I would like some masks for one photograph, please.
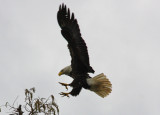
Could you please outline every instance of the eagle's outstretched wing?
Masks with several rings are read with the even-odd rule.
[[[68,43],[68,47],[70,51],[70,54],[72,58],[71,63],[72,68],[72,72],[76,74],[88,73],[89,72],[94,73],[94,71],[90,65],[89,61],[89,57],[87,47],[85,42],[81,36],[81,35],[80,31],[79,26],[76,19],[75,18],[73,12],[70,16],[70,10],[66,8],[66,5],[62,4],[61,6],[60,4],[59,10],[57,14],[57,16],[58,22],[62,30],[61,31],[61,32],[63,36],[67,41]]]

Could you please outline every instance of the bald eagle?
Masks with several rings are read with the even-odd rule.
[[[70,9],[65,6],[67,5],[62,4],[61,6],[60,4],[59,10],[57,14],[57,17],[58,23],[61,29],[61,33],[68,43],[68,48],[70,52],[71,60],[71,65],[68,66],[63,69],[59,72],[59,76],[64,74],[69,76],[73,78],[73,80],[70,84],[62,83],[58,82],[62,85],[66,87],[67,90],[69,88],[66,86],[70,86],[73,88],[71,92],[67,93],[61,92],[60,95],[69,97],[69,95],[75,96],[79,95],[80,92],[82,88],[89,89],[89,90],[94,92],[100,96],[102,97],[106,97],[111,91],[112,89],[112,85],[107,77],[102,73],[92,78],[90,77],[88,73],[93,73],[95,72],[91,66],[90,65],[88,52],[86,44],[84,40],[81,36],[80,30],[77,21],[74,16],[74,13],[70,14]]]

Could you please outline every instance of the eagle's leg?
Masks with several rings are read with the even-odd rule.
[[[68,91],[68,87],[67,86],[71,85],[69,84],[59,82],[62,86],[66,86],[65,87]]]
[[[62,95],[64,97],[65,96],[69,97],[69,94],[72,94],[70,92],[68,93],[61,92],[60,95]]]

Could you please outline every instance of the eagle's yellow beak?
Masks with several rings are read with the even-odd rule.
[[[61,76],[63,73],[60,71],[58,75]]]

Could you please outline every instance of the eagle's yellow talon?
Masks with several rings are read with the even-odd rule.
[[[62,92],[59,94],[63,96],[61,97],[67,96],[68,98],[70,93],[66,93]]]
[[[66,86],[65,87],[68,91],[68,87],[66,87],[70,85],[68,84],[59,82],[62,86]]]

